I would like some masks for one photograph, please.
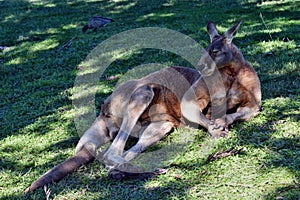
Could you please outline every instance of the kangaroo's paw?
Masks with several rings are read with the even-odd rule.
[[[226,115],[225,118],[226,126],[227,126],[231,125],[234,121],[235,119],[233,115],[235,114],[228,114],[230,115]]]
[[[226,119],[224,120],[223,118],[219,118],[215,120],[214,121],[215,126],[218,126],[218,128],[225,127],[227,127]]]
[[[228,133],[229,132],[228,127],[227,127],[225,122],[221,119],[218,119],[216,120],[210,124],[209,123],[208,129],[208,131],[214,139],[215,138],[225,137]]]

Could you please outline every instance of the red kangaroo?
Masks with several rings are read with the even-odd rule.
[[[171,67],[160,70],[140,79],[125,82],[115,89],[103,104],[99,115],[92,126],[82,136],[76,147],[76,155],[68,159],[47,172],[34,182],[24,191],[27,193],[49,183],[58,181],[81,166],[94,160],[97,149],[104,144],[113,141],[105,153],[103,159],[111,176],[117,178],[123,177],[127,174],[118,168],[133,159],[148,147],[161,139],[174,128],[184,125],[186,119],[199,124],[208,130],[213,137],[225,136],[228,132],[228,126],[237,120],[247,120],[257,115],[261,105],[261,98],[260,81],[254,69],[244,58],[242,54],[232,41],[240,25],[240,22],[226,31],[223,35],[219,35],[214,22],[208,22],[207,29],[211,42],[199,62],[199,68],[201,73],[206,75],[206,80],[197,70],[183,67]],[[213,119],[211,106],[212,100],[226,104],[218,109],[224,110],[224,114]],[[129,136],[134,136],[139,138],[138,142],[125,152],[125,144]],[[222,81],[214,81],[213,77],[217,72]],[[211,84],[211,91],[206,85]]]

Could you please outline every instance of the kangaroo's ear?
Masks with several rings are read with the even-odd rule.
[[[240,25],[242,22],[243,21],[239,21],[239,22],[234,25],[234,26],[229,29],[224,33],[224,37],[225,37],[228,44],[230,44],[235,36],[238,30]]]
[[[219,36],[218,31],[217,31],[215,23],[213,21],[209,21],[211,22],[208,22],[207,27],[207,31],[210,37],[211,43],[215,38],[217,36]]]

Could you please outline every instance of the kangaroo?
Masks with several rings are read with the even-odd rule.
[[[187,92],[181,102],[182,113],[189,121],[197,123],[208,129],[211,134],[216,137],[226,135],[228,131],[228,126],[232,124],[234,121],[238,121],[248,120],[259,113],[261,105],[261,89],[259,79],[253,67],[245,60],[243,55],[237,47],[231,42],[236,34],[241,22],[238,23],[227,31],[222,35],[219,35],[215,25],[213,22],[209,22],[207,26],[207,30],[210,37],[211,43],[206,49],[206,53],[201,58],[198,65],[199,65],[200,71],[210,71],[211,76],[206,79],[206,84],[201,78],[197,80]],[[226,100],[225,105],[225,112],[226,114],[212,121],[209,121],[210,117],[204,117],[202,113],[211,102],[210,99],[215,99],[218,101]],[[221,83],[215,83],[216,71],[212,70],[216,67],[223,81]],[[212,91],[208,91],[207,84],[213,85]],[[215,129],[219,129],[214,131],[210,129]],[[225,90],[221,91],[223,87]],[[218,109],[224,109],[219,107]]]
[[[28,193],[49,183],[58,181],[81,166],[94,160],[98,148],[106,143],[112,141],[111,145],[104,154],[102,159],[109,170],[109,175],[113,178],[120,179],[131,174],[120,169],[151,145],[155,143],[164,137],[175,128],[186,124],[186,120],[197,123],[207,129],[213,137],[224,137],[228,132],[228,128],[235,120],[247,120],[258,114],[261,104],[261,95],[259,78],[251,65],[246,62],[241,52],[232,42],[241,22],[228,29],[223,35],[219,35],[214,22],[208,22],[207,30],[211,40],[206,52],[199,61],[199,70],[207,77],[213,77],[217,70],[221,78],[221,85],[208,78],[205,80],[198,70],[182,67],[171,67],[160,70],[140,79],[127,81],[116,88],[103,104],[99,115],[92,126],[83,134],[76,147],[76,154],[62,163],[54,167],[34,182],[24,192]],[[211,96],[221,102],[225,100],[225,106],[220,108],[225,110],[225,114],[213,118],[212,111]],[[139,138],[136,144],[126,151],[124,149],[127,139],[131,136]],[[207,87],[208,83],[214,84],[212,91]]]

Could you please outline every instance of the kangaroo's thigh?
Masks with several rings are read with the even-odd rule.
[[[83,134],[78,143],[76,147],[76,154],[81,151],[82,148],[84,147],[92,153],[95,153],[98,148],[102,145],[110,141],[111,138],[108,136],[108,132],[104,120],[100,118],[97,118],[93,125]]]
[[[119,131],[117,135],[109,148],[105,154],[104,158],[107,163],[111,165],[123,163],[125,161],[121,157],[126,143],[138,120],[143,112],[144,112],[151,102],[154,96],[154,92],[150,86],[145,85],[136,89],[131,96],[125,112],[124,113],[123,120]]]

